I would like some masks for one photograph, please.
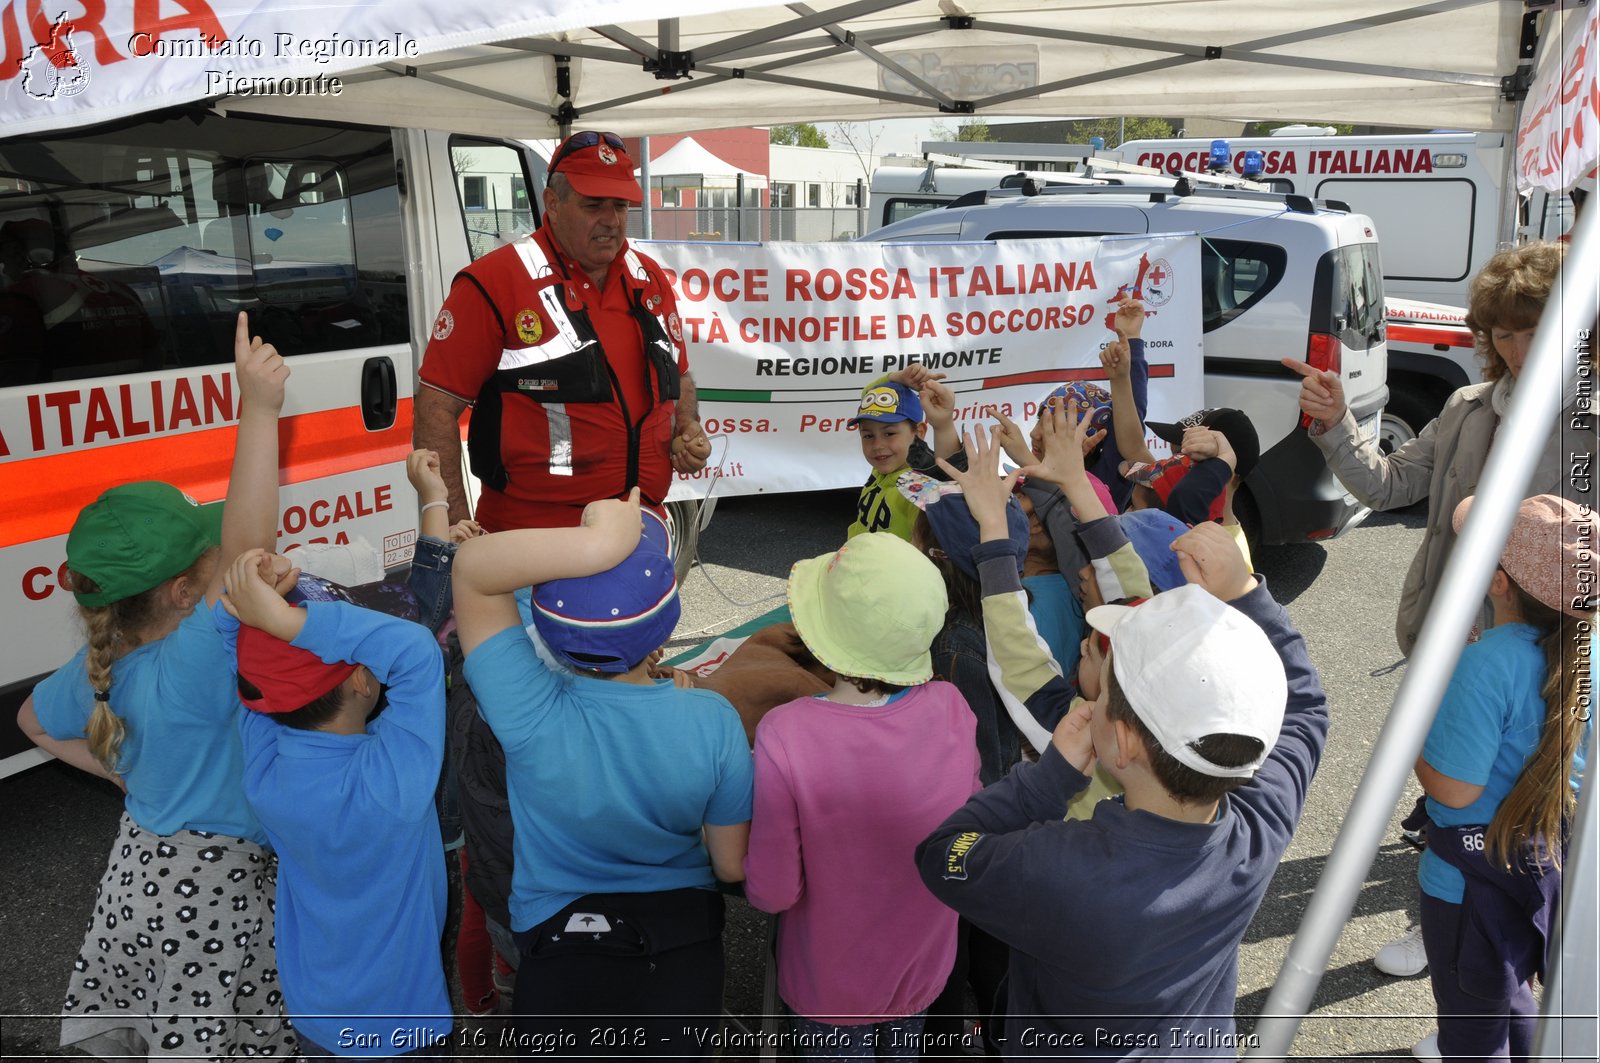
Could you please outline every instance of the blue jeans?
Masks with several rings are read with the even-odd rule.
[[[437,635],[450,615],[452,607],[452,580],[453,562],[457,544],[445,542],[433,537],[418,535],[408,581],[408,587],[417,600],[421,622]]]
[[[793,1052],[795,1058],[822,1061],[905,1059],[918,1059],[920,1052],[921,1035],[927,1013],[923,1012],[908,1017],[874,1023],[838,1026],[812,1020],[791,1012],[790,1018],[796,1037]]]
[[[436,636],[450,617],[453,603],[452,592],[453,559],[458,545],[419,534],[406,587],[416,599],[420,621]],[[455,757],[447,750],[436,795],[436,804],[446,851],[459,847],[464,841],[458,794]]]

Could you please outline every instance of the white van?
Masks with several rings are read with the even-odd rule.
[[[1023,181],[1032,178],[1038,185],[1103,183],[1064,173],[1037,171],[1018,171],[1002,167],[953,166],[931,163],[926,167],[882,166],[873,171],[870,187],[868,231],[916,216],[926,211],[946,206],[965,194],[997,188],[1020,188]]]
[[[1341,373],[1349,405],[1364,433],[1375,436],[1385,401],[1387,357],[1379,248],[1372,221],[1363,215],[1329,208],[1298,196],[1224,189],[1183,190],[1170,181],[1166,190],[1112,186],[988,192],[980,204],[951,206],[875,231],[868,238],[881,241],[954,242],[1135,233],[1201,233],[1205,405],[1241,408],[1258,429],[1262,458],[1240,493],[1236,509],[1254,541],[1271,544],[1331,538],[1360,521],[1367,511],[1331,477],[1320,451],[1304,432],[1298,407],[1299,378],[1279,364],[1288,355]]]
[[[110,484],[144,477],[166,479],[204,503],[225,495],[239,405],[231,369],[235,315],[249,310],[252,327],[288,357],[294,373],[282,421],[280,550],[364,537],[395,567],[409,562],[417,523],[415,499],[405,475],[415,377],[432,321],[456,272],[500,243],[534,228],[546,161],[524,144],[454,134],[213,113],[194,108],[0,143],[0,473],[8,500],[0,534],[0,605],[9,635],[0,651],[0,777],[42,759],[14,726],[15,711],[35,683],[67,659],[81,641],[70,594],[61,587],[65,537],[80,507]],[[694,532],[694,501],[669,506],[680,530]]]
[[[1444,132],[1364,136],[1333,136],[1331,127],[1288,127],[1268,137],[1228,139],[1232,171],[1243,175],[1248,151],[1260,152],[1260,180],[1278,190],[1344,203],[1373,219],[1383,244],[1384,289],[1391,302],[1388,343],[1390,402],[1382,431],[1386,447],[1398,446],[1436,417],[1452,391],[1482,378],[1472,341],[1461,320],[1471,279],[1500,246],[1500,227],[1507,210],[1505,181],[1507,137],[1499,133]],[[1573,194],[1550,195],[1540,190],[1516,204],[1517,239],[1557,239],[1569,230],[1575,211]],[[1162,170],[1205,168],[1211,139],[1133,140],[1118,148],[1123,160]]]
[[[1496,250],[1501,213],[1506,137],[1498,133],[1420,133],[1407,135],[1357,136],[1276,136],[1228,139],[1232,171],[1243,174],[1247,152],[1260,152],[1262,168],[1259,179],[1275,190],[1342,202],[1373,219],[1384,243],[1385,294],[1432,303],[1465,305],[1467,281]],[[1123,160],[1161,170],[1205,169],[1211,139],[1131,140],[1117,149]]]

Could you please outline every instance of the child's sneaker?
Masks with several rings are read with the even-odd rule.
[[[1373,964],[1383,973],[1399,977],[1408,977],[1420,974],[1427,969],[1428,963],[1420,926],[1412,926],[1403,936],[1383,946],[1376,954]]]

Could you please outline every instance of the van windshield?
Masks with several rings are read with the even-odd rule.
[[[253,327],[287,356],[409,341],[393,146],[387,131],[195,113],[0,144],[0,316],[8,325],[0,339],[0,387],[209,364],[227,358],[237,311],[250,310]]]

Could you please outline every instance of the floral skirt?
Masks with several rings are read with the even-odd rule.
[[[297,1048],[278,983],[274,942],[275,859],[257,844],[243,839],[186,831],[164,838],[141,829],[124,813],[67,991],[62,1024],[62,1044],[100,1057],[178,1057],[219,1060],[258,1055],[293,1057]]]

